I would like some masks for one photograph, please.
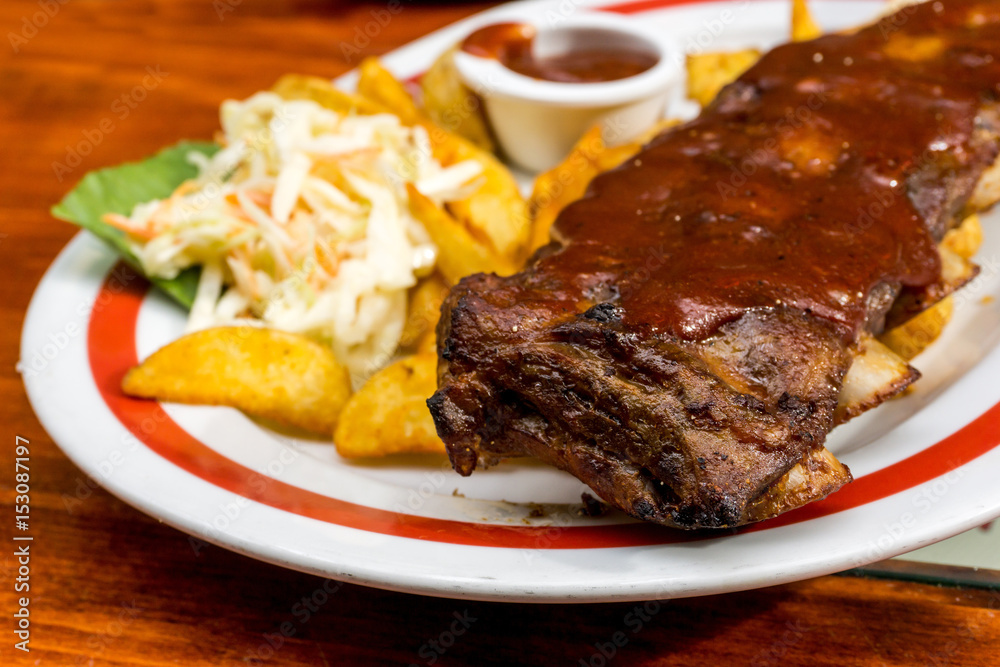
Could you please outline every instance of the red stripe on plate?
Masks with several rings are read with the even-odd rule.
[[[121,423],[150,449],[171,463],[209,483],[265,505],[326,522],[366,531],[402,537],[470,545],[522,548],[581,548],[605,546],[651,544],[697,539],[697,535],[661,530],[649,524],[631,523],[605,527],[543,528],[470,523],[424,517],[373,508],[328,497],[264,476],[221,455],[191,435],[167,415],[156,401],[136,399],[123,395],[120,386],[124,373],[138,363],[135,340],[138,313],[150,285],[140,280],[131,281],[123,291],[112,270],[105,279],[97,300],[103,306],[92,311],[88,333],[88,351],[91,370],[102,398]]]
[[[151,450],[175,465],[209,483],[265,505],[329,523],[394,536],[467,545],[530,549],[627,547],[693,541],[720,536],[718,531],[679,532],[646,523],[628,523],[608,526],[534,527],[470,523],[409,515],[338,500],[266,477],[217,453],[185,431],[153,401],[132,399],[121,393],[120,382],[125,372],[138,363],[135,342],[135,324],[149,284],[134,280],[123,292],[108,273],[89,321],[88,349],[91,368],[102,398],[121,423]],[[905,460],[864,477],[829,498],[764,523],[724,533],[748,532],[796,523],[862,506],[924,483],[974,459],[1000,444],[1000,403],[973,422],[941,442]],[[701,3],[705,0],[639,0],[593,8],[621,14],[636,14],[660,8]],[[412,86],[420,79],[421,72],[406,81]]]
[[[155,401],[128,398],[119,387],[125,372],[138,363],[135,334],[139,311],[150,285],[141,280],[133,281],[123,290],[112,270],[105,278],[88,326],[88,350],[90,366],[102,398],[119,421],[146,446],[171,463],[213,485],[268,506],[328,523],[393,536],[466,545],[530,549],[601,548],[675,543],[718,537],[720,532],[705,531],[685,532],[671,530],[647,523],[627,523],[607,526],[535,527],[472,523],[417,516],[369,507],[332,498],[267,477],[225,457],[195,438],[169,417]],[[826,499],[769,521],[723,534],[756,531],[800,522],[859,507],[925,483],[979,457],[1000,444],[1000,402],[971,423],[940,442],[904,460],[863,477]]]
[[[713,0],[634,0],[634,1],[618,3],[592,8],[603,11],[624,14],[635,14],[642,13],[666,7],[687,5],[692,4],[704,4],[711,3]],[[719,0],[719,4],[725,4],[732,5],[737,3],[731,2],[726,3],[721,0]],[[878,2],[882,0],[871,0],[874,2]],[[758,0],[745,0],[747,2]]]
[[[666,7],[693,4],[703,4],[707,0],[635,0],[637,1],[619,3],[594,8],[603,11],[624,14],[634,14],[646,12],[657,9]]]

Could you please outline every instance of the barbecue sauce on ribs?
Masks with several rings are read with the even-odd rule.
[[[1000,153],[1000,4],[995,0],[933,1],[912,6],[857,32],[777,47],[721,94],[697,119],[662,133],[631,161],[595,179],[582,199],[563,210],[553,229],[553,239],[514,277],[479,274],[462,279],[445,301],[438,330],[440,390],[427,402],[456,471],[464,475],[510,456],[532,455],[578,476],[606,501],[639,518],[683,528],[733,526],[774,516],[768,504],[794,466],[825,482],[798,494],[793,507],[822,497],[851,479],[848,471],[822,448],[833,425],[838,398],[862,333],[879,334],[892,303],[941,280],[941,261],[935,244],[959,218],[982,173]]]
[[[1000,52],[998,25],[977,26],[988,10],[995,20],[1000,4],[964,3],[945,13],[943,3],[930,3],[908,11],[902,30],[883,23],[849,36],[833,35],[776,48],[726,90],[696,120],[664,134],[621,168],[596,178],[586,197],[564,210],[553,231],[564,247],[537,263],[537,271],[573,284],[577,277],[603,273],[622,295],[617,302],[626,325],[691,340],[703,339],[749,310],[785,306],[814,314],[833,323],[847,340],[854,340],[866,322],[869,294],[880,283],[922,286],[937,280],[940,268],[936,243],[946,229],[932,202],[921,202],[911,177],[932,163],[946,163],[949,170],[975,170],[993,161],[993,145],[974,146],[975,123],[984,95],[1000,94],[1000,60],[988,56]]]

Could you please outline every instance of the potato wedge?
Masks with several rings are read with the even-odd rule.
[[[385,69],[377,58],[370,57],[363,60],[359,67],[359,77],[357,85],[358,94],[374,102],[400,117],[404,125],[417,125],[424,121],[425,117],[404,85]]]
[[[506,168],[490,155],[482,152],[477,156],[470,156],[481,164],[483,184],[468,198],[460,201],[448,202],[447,207],[452,216],[461,221],[470,232],[487,240],[494,251],[511,264],[521,265],[527,255],[527,246],[531,229],[527,213],[527,205],[514,178]]]
[[[281,77],[272,87],[272,91],[287,100],[310,100],[339,113],[377,114],[390,112],[387,108],[380,104],[361,95],[345,92],[333,86],[328,80],[311,76],[289,74]]]
[[[529,199],[529,210],[533,219],[531,250],[533,251],[549,243],[551,227],[560,212],[570,203],[582,197],[588,184],[601,170],[598,158],[606,149],[602,139],[600,127],[596,126],[585,133],[562,162],[548,171],[542,173],[536,178],[532,193]]]
[[[429,355],[437,359],[437,341],[436,330],[432,329],[425,334],[420,340],[418,344],[417,355]]]
[[[823,31],[816,22],[807,4],[806,0],[792,0],[791,21],[791,41],[806,41],[817,38],[823,34]]]
[[[470,89],[463,84],[454,63],[454,56],[457,46],[442,53],[421,78],[424,110],[435,124],[468,140],[481,149],[493,153],[496,147],[484,113],[482,100]]]
[[[949,249],[944,243],[938,245],[941,261],[941,272],[939,280],[921,288],[912,290],[904,290],[893,304],[885,318],[885,325],[887,330],[901,326],[936,304],[976,277],[980,268],[967,259]]]
[[[959,226],[947,232],[942,241],[943,246],[957,255],[967,260],[972,258],[978,250],[983,240],[983,232],[978,215],[972,214],[964,219]]]
[[[945,297],[910,319],[886,331],[879,337],[880,341],[905,360],[910,360],[925,349],[940,335],[952,316],[954,303],[951,297]],[[964,219],[959,226],[947,232],[941,242],[944,276],[965,270],[968,261],[977,251],[982,242],[982,229],[978,215],[972,214]]]
[[[920,373],[886,346],[874,338],[866,335],[858,343],[858,353],[845,376],[834,418],[835,424],[843,423],[876,406],[900,392],[920,377]]]
[[[609,147],[603,141],[600,127],[596,126],[587,131],[563,161],[552,169],[539,175],[536,179],[532,193],[529,199],[528,208],[533,221],[532,234],[529,248],[532,252],[549,243],[551,227],[560,212],[572,202],[582,197],[593,178],[602,172],[615,168],[637,153],[645,142],[664,128],[678,121],[666,121],[657,125],[642,136],[642,141]]]
[[[937,339],[950,319],[953,311],[953,301],[951,297],[946,297],[903,324],[883,333],[879,338],[882,343],[903,359],[908,361],[912,359],[929,346],[933,341]]]
[[[839,488],[851,479],[849,470],[825,447],[818,450],[812,450],[782,477],[771,484],[763,494],[755,499],[748,515],[755,521],[764,520],[803,505],[818,497],[822,497]]]
[[[1000,156],[981,176],[966,206],[967,210],[971,212],[982,211],[990,208],[1000,201]]]
[[[493,249],[512,263],[522,263],[525,258],[531,229],[527,211],[527,204],[513,175],[499,159],[464,139],[429,123],[427,128],[435,157],[445,166],[467,160],[475,161],[480,165],[482,185],[466,199],[447,203],[447,207],[450,214],[465,225],[472,234],[488,241]]]
[[[249,414],[328,436],[333,432],[339,415],[351,393],[349,376],[346,368],[337,361],[330,349],[303,336],[275,330],[252,327],[221,327],[194,332],[166,345],[127,373],[122,382],[123,392],[130,396],[182,403],[231,406]]]
[[[686,61],[688,97],[696,101],[703,106],[707,106],[717,95],[722,88],[732,82],[759,60],[761,53],[755,48],[732,52],[712,52],[688,55]]]
[[[368,58],[360,66],[359,92],[400,116],[404,123],[423,126],[427,131],[435,158],[445,167],[467,160],[479,162],[481,184],[468,198],[447,203],[448,212],[467,228],[469,234],[487,242],[495,252],[512,264],[524,263],[530,232],[527,207],[517,182],[508,168],[493,155],[464,138],[437,125],[421,111],[403,85],[374,58]]]
[[[407,184],[411,214],[424,225],[438,251],[437,268],[448,282],[453,284],[465,276],[481,272],[492,272],[502,275],[511,275],[519,269],[519,263],[497,253],[487,244],[477,239],[457,220],[447,211],[440,207],[423,195],[411,184]]]
[[[880,341],[905,360],[910,360],[925,349],[940,336],[953,313],[954,303],[952,297],[945,297],[910,319],[886,331],[879,337]],[[942,257],[946,263],[944,267],[946,276],[952,272],[949,267],[960,264],[964,260],[968,260],[975,254],[982,242],[982,229],[978,216],[974,214],[969,216],[957,227],[947,232],[941,243]]]
[[[437,389],[437,354],[422,353],[400,359],[372,376],[360,390],[347,402],[335,431],[334,442],[340,455],[348,458],[375,457],[404,453],[445,453],[445,446],[438,436],[426,400]]]
[[[418,285],[410,290],[407,316],[399,345],[404,348],[409,348],[418,344],[428,333],[433,332],[440,317],[440,309],[449,291],[449,286],[443,277],[436,273],[421,280]]]

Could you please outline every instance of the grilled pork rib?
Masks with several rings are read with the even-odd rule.
[[[974,272],[937,248],[942,236],[975,206],[992,203],[976,185],[1000,152],[1000,1],[950,0],[911,7],[859,32],[778,47],[729,87],[695,121],[667,130],[625,165],[594,180],[584,198],[564,209],[553,229],[553,243],[539,251],[525,270],[511,277],[479,274],[461,280],[444,304],[439,329],[439,389],[428,403],[455,470],[464,475],[508,457],[532,455],[578,476],[606,501],[636,517],[680,528],[725,527],[761,520],[820,498],[850,481],[850,473],[823,446],[833,426],[900,391],[919,375],[899,360],[902,370],[879,379],[895,357],[873,339],[887,325],[904,321],[966,281]]]

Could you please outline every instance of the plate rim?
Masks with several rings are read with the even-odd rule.
[[[363,568],[352,567],[351,571],[332,569],[328,560],[319,565],[303,554],[301,559],[277,549],[263,554],[259,548],[232,535],[215,541],[206,533],[197,538],[258,559],[320,575],[399,591],[455,598],[525,602],[585,602],[639,600],[667,597],[677,597],[724,591],[672,586],[649,586],[616,591],[585,589],[557,592],[558,586],[546,587],[543,593],[496,585],[488,580],[451,578],[447,581],[433,577],[422,579],[406,573],[365,572]],[[25,359],[30,352],[27,348],[32,327],[41,323],[43,287],[89,240],[85,232],[80,232],[60,253],[46,271],[31,300],[22,329],[21,358]],[[135,493],[125,485],[104,480],[101,485],[127,503],[187,533],[197,530],[192,521]],[[725,587],[726,591],[741,590],[842,570],[843,562],[832,563],[829,559],[815,558],[776,576],[761,576]],[[53,426],[55,420],[25,377],[26,390],[33,409],[48,433],[63,432],[63,426]],[[1000,499],[991,509],[981,508],[986,514],[967,514],[952,535],[1000,515]],[[81,457],[77,451],[69,452],[57,436],[52,440],[82,470],[96,479],[100,477],[92,462]],[[615,4],[641,4],[662,7],[683,4],[700,4],[699,0],[653,0],[649,2]],[[497,7],[441,30],[454,30],[456,26],[477,20],[496,12]],[[433,39],[442,31],[438,31],[401,48],[408,48]],[[556,4],[548,0],[516,4],[539,5]],[[914,535],[912,540],[928,542],[931,538],[926,535]],[[646,547],[598,547],[593,549],[641,549]],[[107,251],[105,261],[114,263],[114,257]],[[1000,350],[994,349],[990,356],[1000,358]],[[898,553],[910,550],[908,541]],[[509,11],[511,4],[500,8]],[[932,541],[950,536],[942,535]],[[722,5],[730,3],[708,2]],[[469,547],[474,549],[495,547]]]

